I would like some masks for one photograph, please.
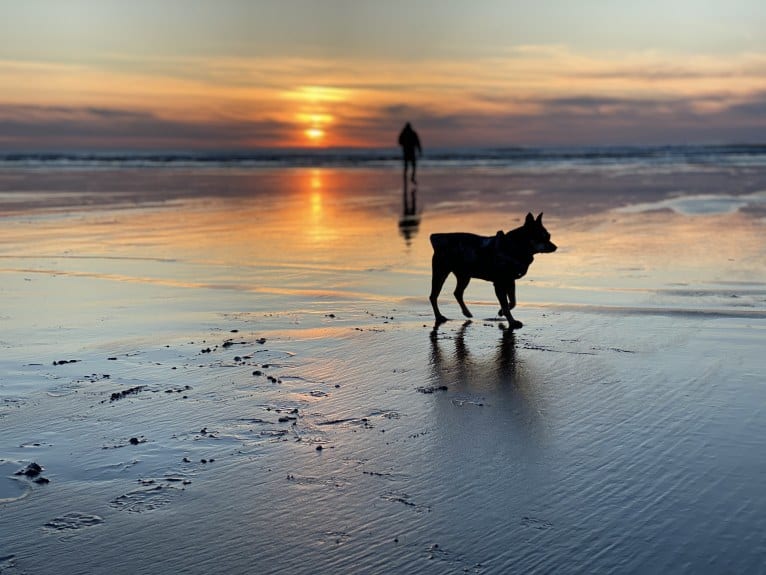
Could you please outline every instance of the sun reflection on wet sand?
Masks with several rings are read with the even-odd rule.
[[[309,175],[310,180],[306,192],[310,198],[308,203],[310,210],[306,222],[305,229],[311,241],[318,248],[330,245],[338,238],[340,224],[337,220],[335,205],[335,200],[331,196],[332,183],[328,181],[329,190],[325,188],[325,181],[333,177],[331,173],[325,173],[320,169],[312,169]],[[298,228],[302,227],[298,223]]]
[[[565,571],[574,564],[586,571],[682,571],[690,565],[757,573],[760,557],[747,539],[762,532],[765,499],[753,491],[765,463],[757,450],[763,436],[763,321],[766,316],[766,254],[761,217],[744,211],[693,216],[668,211],[616,212],[628,199],[592,196],[586,211],[572,200],[576,185],[560,193],[513,183],[511,176],[423,172],[417,199],[422,216],[410,246],[400,233],[402,198],[399,170],[284,169],[217,173],[126,172],[119,177],[67,172],[67,193],[92,185],[121,200],[97,209],[83,201],[64,210],[31,210],[4,218],[0,233],[3,396],[0,405],[5,454],[42,461],[54,476],[53,491],[37,486],[22,504],[10,503],[4,536],[25,572],[44,572],[48,557],[72,558],[72,536],[57,537],[40,528],[55,515],[71,513],[71,493],[81,494],[82,510],[107,509],[103,541],[124,539],[126,522],[109,502],[171,494],[167,510],[146,506],[146,517],[160,517],[156,529],[137,530],[135,546],[94,545],[89,562],[102,566],[132,550],[146,573],[199,534],[198,518],[221,525],[210,542],[212,560],[234,572],[247,572],[255,552],[259,566],[293,572]],[[542,210],[559,251],[539,256],[518,288],[521,331],[504,330],[489,283],[472,281],[467,296],[477,319],[431,327],[429,233],[464,230],[488,235],[520,225],[527,210]],[[456,321],[459,311],[446,285],[442,310]],[[715,563],[696,554],[700,540],[716,552]],[[133,205],[117,193],[121,184],[139,191]],[[133,388],[144,392],[114,403],[109,395]],[[149,555],[158,529],[173,535]]]
[[[395,296],[424,302],[430,275],[430,234],[439,231],[467,231],[488,235],[520,225],[526,207],[555,205],[555,196],[491,192],[491,186],[503,181],[487,175],[466,179],[430,176],[432,183],[418,190],[418,205],[423,215],[417,235],[408,239],[400,237],[401,199],[398,171],[314,168],[235,173],[179,180],[177,186],[192,182],[206,190],[229,190],[218,197],[209,194],[134,208],[58,213],[31,219],[7,218],[0,233],[4,269],[40,269],[108,278],[194,287],[206,286],[248,291],[296,294],[338,292],[384,298]],[[560,249],[556,254],[538,256],[527,278],[520,282],[520,306],[530,302],[608,304],[635,301],[640,290],[650,293],[667,287],[726,281],[748,281],[766,269],[761,221],[742,212],[689,216],[666,210],[638,213],[625,210],[570,216],[554,207],[546,211],[546,223]],[[492,303],[491,285],[475,280],[467,292],[470,301]],[[165,176],[142,172],[134,175],[145,187],[165,183]],[[468,205],[455,209],[454,200],[466,201],[465,189],[475,190]],[[494,202],[481,201],[485,189]],[[449,279],[444,294],[451,292]]]

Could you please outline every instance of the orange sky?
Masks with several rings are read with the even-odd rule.
[[[301,33],[302,21],[287,22],[274,3],[227,1],[215,26],[203,27],[205,14],[167,13],[180,19],[162,35],[158,15],[141,6],[123,15],[124,6],[109,0],[99,3],[73,0],[67,12],[51,1],[35,4],[61,10],[60,18],[47,22],[48,29],[29,28],[27,37],[15,30],[34,18],[30,8],[5,7],[19,14],[15,25],[0,25],[5,41],[0,50],[0,148],[169,148],[173,149],[342,146],[393,147],[402,123],[412,121],[427,146],[562,144],[687,143],[762,141],[766,119],[766,50],[742,22],[742,39],[736,42],[723,33],[687,47],[670,41],[683,34],[657,38],[647,20],[644,44],[606,38],[594,47],[561,27],[561,43],[522,43],[552,38],[542,22],[539,34],[520,32],[504,41],[464,41],[492,28],[493,18],[537,17],[489,0],[476,4],[486,11],[460,29],[447,20],[450,10],[421,30],[440,42],[436,48],[419,37],[409,53],[401,53],[400,38],[380,39],[378,27],[390,34],[399,29],[370,21],[351,38],[337,31],[339,13],[316,15],[337,36],[329,40],[308,27],[302,32],[313,41],[304,44],[299,37],[261,45],[252,40],[269,31],[258,18],[268,6],[274,21]],[[252,30],[240,30],[236,11],[251,10],[254,5],[264,9],[252,14]],[[766,10],[743,0],[732,4],[756,10],[756,16],[766,19]],[[716,13],[699,22],[700,36],[714,22]],[[158,25],[157,38],[143,29]],[[239,42],[222,43],[227,33]],[[92,11],[100,21],[84,21]],[[192,39],[192,26],[202,26]],[[416,1],[419,9],[433,4]],[[161,4],[168,11],[176,1]]]

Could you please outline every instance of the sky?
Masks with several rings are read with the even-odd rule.
[[[130,0],[0,0],[0,150],[116,149],[236,149],[290,147],[394,147],[401,125],[410,120],[427,147],[482,146],[766,143],[766,3],[762,0],[476,0]]]

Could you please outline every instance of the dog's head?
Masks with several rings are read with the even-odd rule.
[[[556,251],[557,246],[550,241],[551,235],[544,226],[542,222],[543,213],[541,213],[535,218],[532,213],[528,213],[523,227],[524,232],[534,253],[550,253]]]

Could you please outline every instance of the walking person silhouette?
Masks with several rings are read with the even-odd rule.
[[[404,171],[403,176],[406,187],[408,165],[412,164],[412,170],[411,179],[412,183],[416,184],[416,172],[417,156],[423,155],[420,140],[418,134],[408,121],[399,135],[398,142],[403,151]]]

